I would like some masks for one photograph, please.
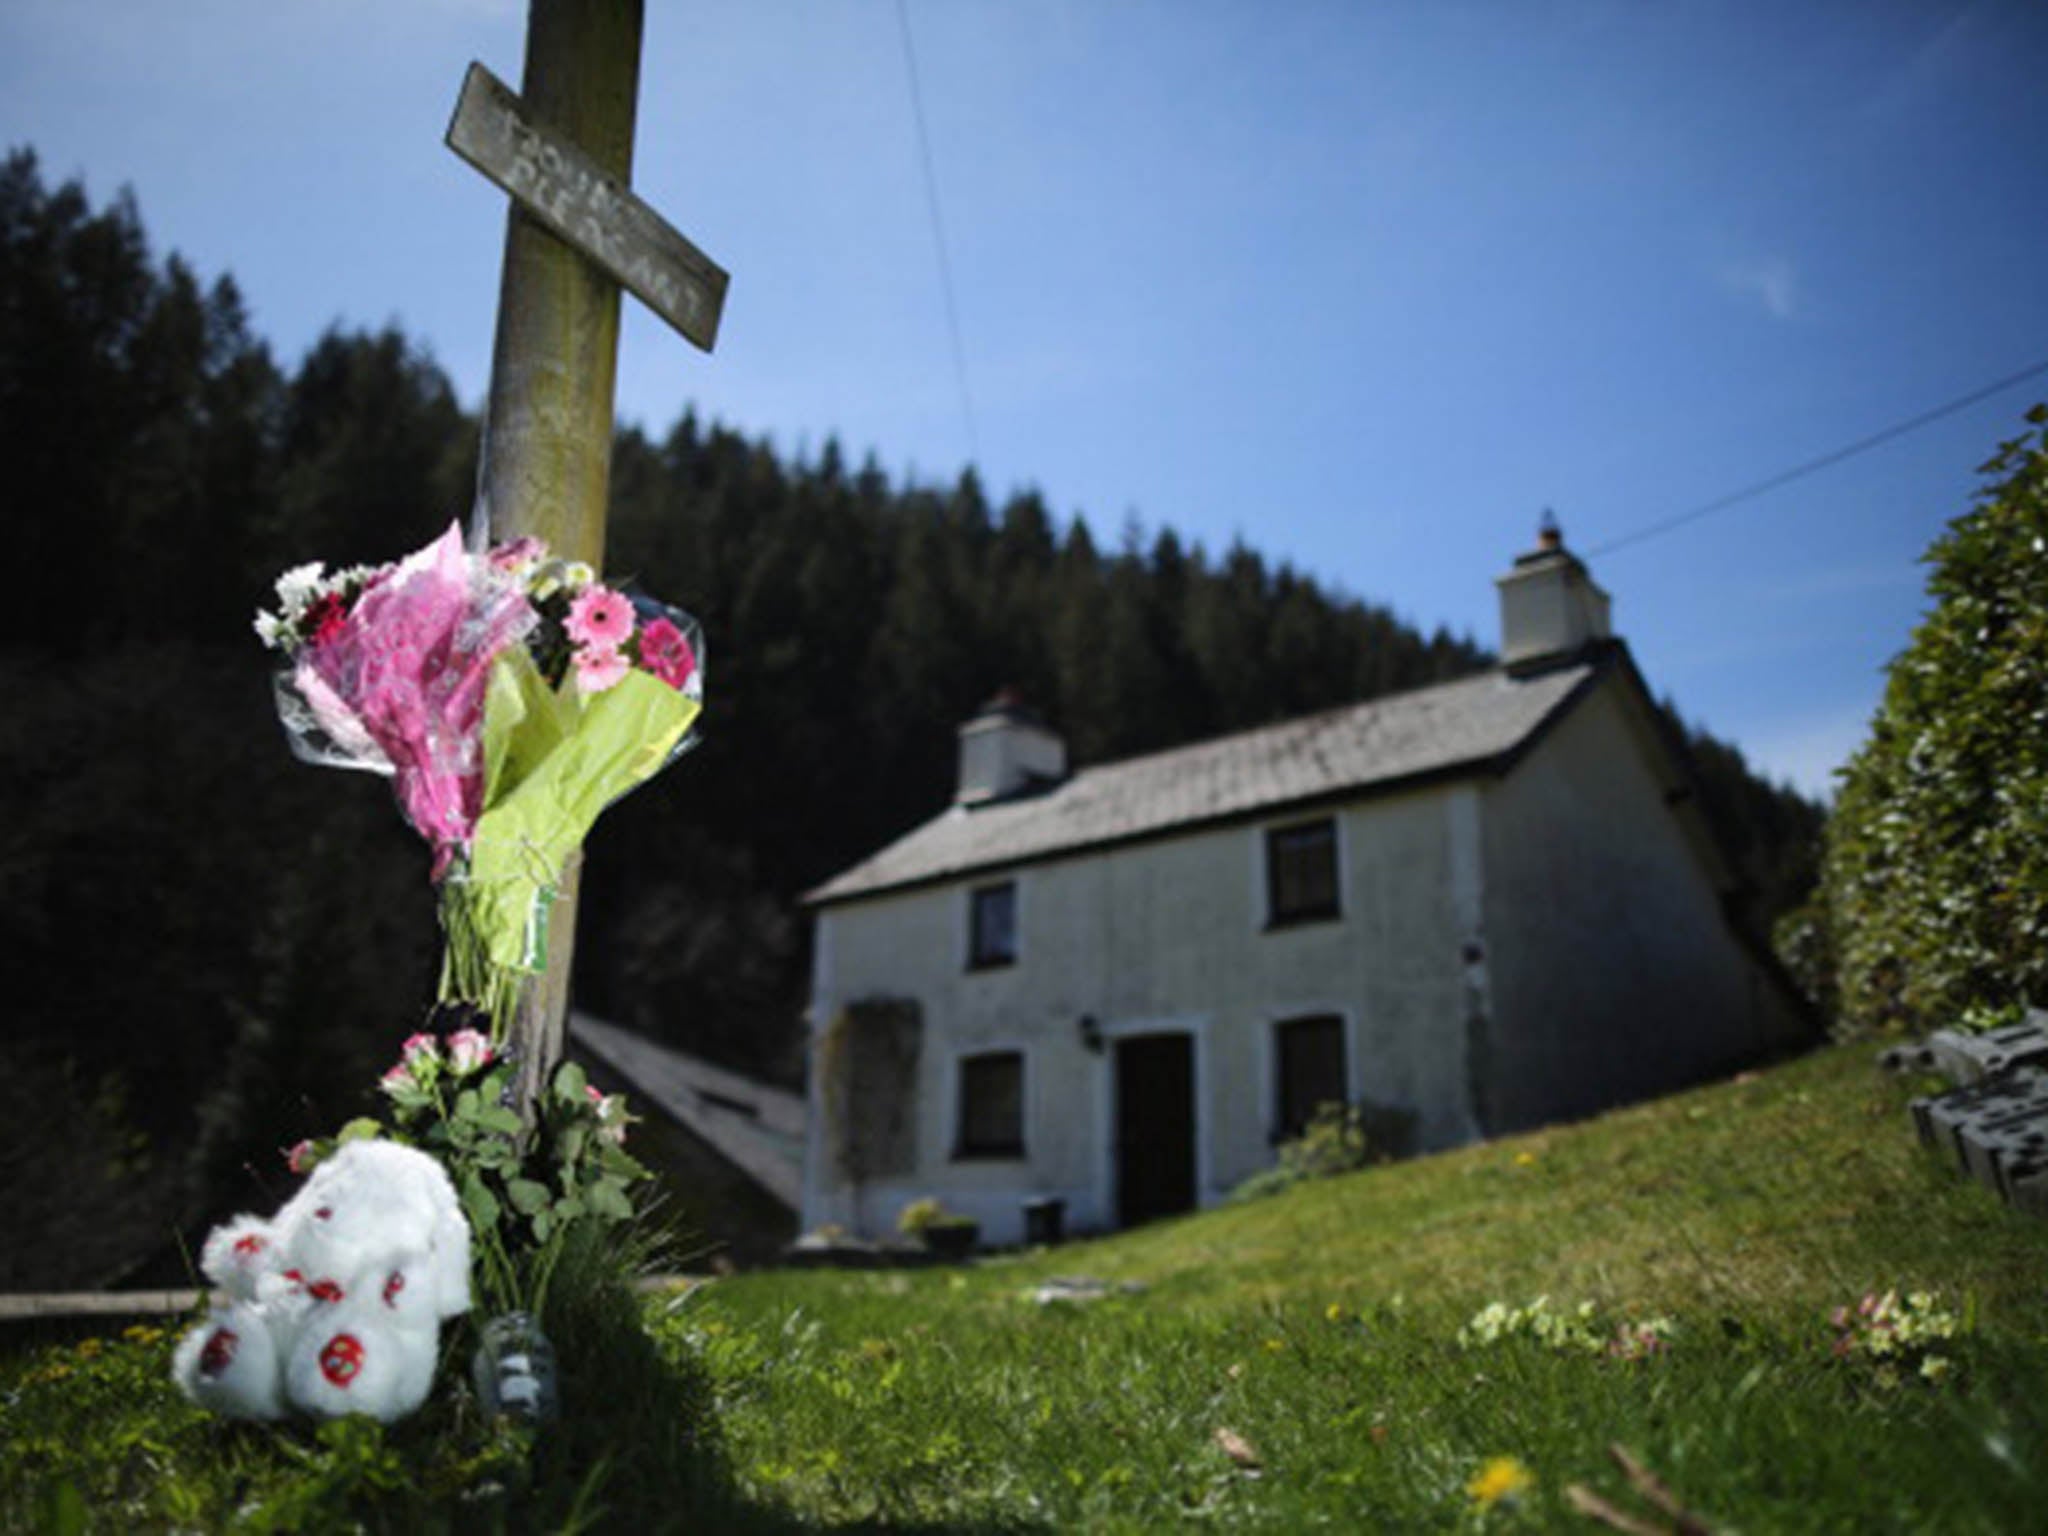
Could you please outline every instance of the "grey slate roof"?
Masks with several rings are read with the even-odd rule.
[[[982,870],[1168,833],[1195,825],[1280,810],[1293,803],[1384,790],[1410,780],[1484,769],[1519,752],[1600,668],[1595,660],[1517,679],[1499,670],[1167,751],[1083,770],[1050,791],[972,808],[954,806],[806,894],[807,904],[832,903]]]

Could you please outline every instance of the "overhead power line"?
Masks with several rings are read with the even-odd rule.
[[[972,464],[980,464],[980,454],[974,414],[967,381],[962,336],[941,209],[906,1],[897,0],[896,8],[919,149],[928,210],[937,257],[954,371]]]
[[[1587,550],[1590,559],[1660,535],[1858,455],[2048,371],[2048,360],[2043,361],[1828,453],[1689,510],[1670,516]]]

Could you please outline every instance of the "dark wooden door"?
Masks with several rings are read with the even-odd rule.
[[[1118,1224],[1128,1226],[1192,1209],[1196,1202],[1196,1158],[1192,1037],[1184,1032],[1130,1036],[1115,1042],[1116,1164]]]

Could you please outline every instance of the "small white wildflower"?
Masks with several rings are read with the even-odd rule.
[[[264,610],[257,610],[254,621],[254,631],[267,649],[283,649],[288,628],[279,616]]]

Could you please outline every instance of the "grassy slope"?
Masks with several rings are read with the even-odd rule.
[[[1147,1528],[1202,1511],[1255,1528],[1440,1528],[1480,1518],[1465,1484],[1489,1456],[1517,1456],[1538,1480],[1519,1505],[1482,1512],[1493,1523],[1587,1529],[1559,1500],[1571,1480],[1629,1502],[1604,1446],[1626,1442],[1714,1519],[1756,1530],[2018,1529],[2038,1518],[2048,1455],[2038,1397],[2048,1385],[2048,1228],[2016,1218],[1919,1151],[1903,1109],[1910,1089],[1875,1072],[1868,1049],[1830,1051],[1766,1074],[1543,1132],[1321,1184],[1111,1239],[978,1266],[970,1275],[764,1275],[733,1281],[678,1305],[672,1316],[710,1362],[737,1471],[756,1495],[816,1519]],[[1890,1287],[1931,1290],[1974,1320],[1958,1382],[1886,1390],[1829,1356],[1828,1311]],[[1458,1326],[1487,1301],[1525,1302],[1539,1294],[1596,1301],[1608,1317],[1669,1313],[1682,1330],[1669,1356],[1637,1364],[1558,1354],[1529,1342],[1472,1352],[1454,1343]],[[1146,1291],[1080,1308],[1032,1306],[1021,1293],[1050,1274],[1141,1281]],[[1266,1463],[1254,1479],[1214,1443],[1218,1427],[1244,1436]]]
[[[224,1428],[183,1405],[162,1378],[169,1339],[100,1340],[0,1361],[0,1529],[32,1529],[52,1491],[69,1490],[99,1529],[511,1529],[778,1530],[813,1525],[935,1529],[1156,1529],[1199,1517],[1240,1530],[1591,1529],[1562,1502],[1573,1481],[1626,1505],[1633,1495],[1603,1454],[1610,1440],[1629,1445],[1722,1530],[1993,1531],[2038,1528],[2048,1483],[2048,1227],[2017,1219],[1919,1153],[1903,1111],[1909,1088],[1878,1076],[1867,1050],[1829,1052],[1766,1074],[1559,1129],[1337,1180],[1122,1236],[943,1272],[754,1274],[653,1303],[653,1350],[628,1309],[603,1327],[558,1330],[569,1422],[520,1471],[448,1382],[423,1413],[386,1434],[370,1426]],[[1825,1313],[1867,1290],[1927,1288],[1973,1320],[1948,1381],[1888,1388],[1830,1357]],[[1467,1351],[1455,1334],[1478,1306],[1539,1295],[1596,1302],[1610,1318],[1670,1313],[1681,1328],[1668,1355],[1634,1363],[1550,1350],[1529,1341]],[[1081,1272],[1145,1287],[1084,1306],[1035,1306],[1025,1294],[1047,1276]],[[1494,1456],[1515,1456],[1534,1480],[1518,1500],[1481,1507],[1466,1488]],[[1220,1429],[1242,1437],[1261,1465],[1240,1466],[1218,1441]]]

